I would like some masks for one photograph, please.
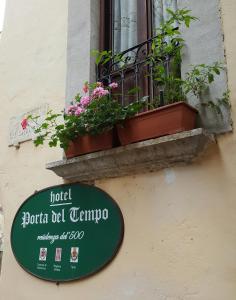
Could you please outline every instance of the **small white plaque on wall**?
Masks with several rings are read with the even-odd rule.
[[[28,127],[24,130],[22,129],[21,122],[23,119],[29,115],[38,115],[39,117],[37,120],[37,124],[40,125],[42,124],[45,118],[46,114],[48,110],[48,104],[44,104],[40,106],[29,111],[13,117],[10,119],[9,128],[9,146],[16,146],[23,142],[33,139],[34,135],[33,131],[31,127]]]

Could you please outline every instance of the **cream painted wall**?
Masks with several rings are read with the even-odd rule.
[[[34,278],[19,267],[11,252],[9,238],[11,224],[16,211],[24,199],[34,191],[61,182],[58,178],[44,168],[45,162],[61,159],[61,150],[35,149],[30,142],[24,143],[19,150],[7,147],[7,129],[9,117],[41,103],[49,102],[51,106],[59,108],[64,101],[66,62],[67,1],[63,0],[8,0],[5,29],[0,45],[0,100],[3,107],[0,111],[0,119],[2,146],[0,153],[0,200],[3,205],[5,220],[5,242],[2,272],[0,278],[0,300],[14,300],[61,299],[78,298],[88,300],[140,300],[145,298],[151,300],[235,300],[236,296],[236,197],[236,137],[234,132],[218,138],[218,145],[212,146],[203,157],[192,165],[164,170],[159,172],[96,182],[96,185],[108,192],[118,203],[122,210],[125,220],[125,238],[118,255],[108,267],[96,275],[82,281],[57,285]],[[228,69],[229,86],[231,90],[232,116],[236,122],[236,88],[234,84],[236,73],[236,42],[233,34],[236,30],[236,21],[234,15],[236,8],[236,0],[222,0],[223,25]],[[81,70],[81,79],[85,71]]]
[[[0,206],[0,252],[3,251],[3,242],[4,236],[3,238],[4,226],[4,221],[3,212]],[[0,260],[1,261],[1,257]],[[0,263],[1,265],[1,262]]]
[[[31,287],[29,278],[16,263],[12,255],[9,238],[11,224],[16,211],[24,200],[36,190],[55,184],[61,183],[60,179],[45,169],[46,162],[61,158],[61,150],[49,150],[45,147],[37,149],[29,142],[21,144],[20,149],[8,146],[8,126],[10,117],[23,113],[44,103],[50,103],[51,107],[62,109],[65,100],[67,28],[67,8],[68,4],[66,0],[7,0],[5,24],[0,43],[0,99],[1,103],[0,116],[1,139],[0,160],[0,203],[3,207],[4,215],[4,233],[5,237],[2,270],[0,278],[0,300],[15,299],[32,299],[34,294],[39,294],[33,283]],[[38,288],[43,287],[42,282],[39,282]],[[28,288],[30,293],[25,296]]]

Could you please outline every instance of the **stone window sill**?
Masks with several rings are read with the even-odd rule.
[[[46,164],[46,168],[54,172],[65,180],[83,182],[92,182],[95,180],[109,178],[119,177],[127,175],[132,175],[140,173],[157,171],[161,169],[181,164],[188,164],[192,162],[202,154],[209,144],[215,143],[214,135],[208,133],[201,128],[157,138],[115,148],[109,150],[101,151],[69,159],[65,159]]]

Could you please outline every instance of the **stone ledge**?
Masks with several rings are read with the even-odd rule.
[[[82,182],[89,182],[100,179],[119,177],[123,176],[156,171],[165,168],[181,164],[189,164],[202,154],[208,145],[215,142],[214,135],[208,133],[201,128],[148,140],[107,150],[84,155],[70,159],[65,159],[46,164],[46,168],[53,171],[59,176],[67,180]]]

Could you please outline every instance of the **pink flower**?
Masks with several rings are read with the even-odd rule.
[[[76,110],[77,110],[77,105],[70,105],[66,110],[66,114],[70,115],[74,115]]]
[[[84,108],[78,107],[77,108],[76,112],[75,110],[75,115],[78,116],[85,111]]]
[[[25,130],[27,128],[28,124],[28,122],[27,118],[24,118],[21,122],[22,129]]]
[[[85,96],[81,98],[80,103],[81,106],[84,107],[88,106],[88,104],[89,104],[91,100],[89,96]]]
[[[118,87],[118,83],[114,82],[113,82],[109,84],[109,87],[112,89],[114,89]]]
[[[89,89],[88,84],[87,82],[86,82],[83,87],[84,94],[85,93],[87,93]]]
[[[103,87],[99,87],[95,88],[92,94],[93,97],[96,98],[100,98],[109,94],[109,91],[104,89]]]

